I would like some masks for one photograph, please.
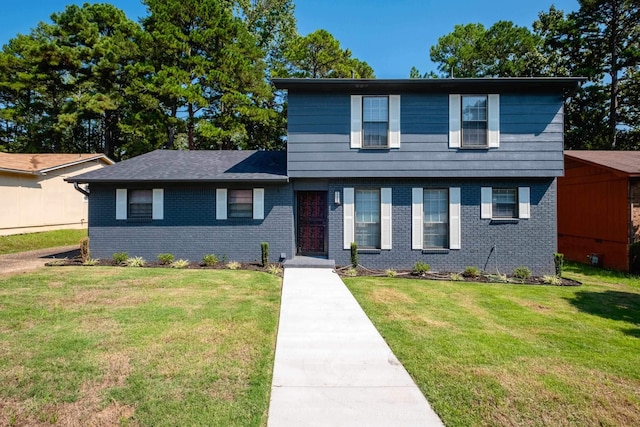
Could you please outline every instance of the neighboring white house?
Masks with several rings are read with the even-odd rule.
[[[63,179],[101,168],[115,163],[103,154],[24,154],[0,153],[0,235],[6,235],[62,229],[87,227],[88,218],[88,204],[85,196]]]

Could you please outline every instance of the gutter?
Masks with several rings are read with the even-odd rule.
[[[74,188],[81,193],[89,198],[90,192],[84,189],[79,186],[78,182],[74,182]]]

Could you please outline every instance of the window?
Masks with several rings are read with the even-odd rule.
[[[487,96],[462,96],[462,147],[487,147],[487,116]]]
[[[228,218],[253,218],[253,190],[238,190],[230,189],[228,192]]]
[[[128,191],[128,206],[127,217],[134,219],[152,219],[153,209],[153,191],[150,189],[134,189]]]
[[[388,97],[378,96],[365,96],[363,99],[363,147],[378,148],[383,147],[387,147],[388,143],[388,122],[389,118],[388,109]]]
[[[477,95],[471,95],[449,94],[449,148],[468,148],[475,149],[498,148],[500,144],[500,98],[499,94]]]
[[[368,189],[364,190],[356,190],[355,197],[355,242],[362,248],[380,248],[380,193],[378,189]]]
[[[139,219],[143,219],[164,220],[164,189],[160,188],[150,189],[126,189],[120,188],[116,190],[116,220]]]
[[[424,223],[423,231],[424,235],[423,240],[423,248],[448,248],[449,210],[448,191],[445,189],[424,189],[423,197]]]
[[[400,148],[401,133],[400,129],[401,95],[375,96],[351,95],[351,112],[350,147],[357,149],[365,148],[392,149]]]
[[[518,218],[518,206],[517,202],[516,189],[498,189],[494,188],[492,191],[492,214],[494,218]]]
[[[527,219],[531,219],[531,194],[530,187],[503,188],[481,187],[481,219],[494,219],[498,220]]]

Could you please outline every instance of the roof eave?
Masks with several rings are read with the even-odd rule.
[[[196,180],[190,179],[146,179],[142,180],[120,179],[85,179],[73,177],[65,178],[64,180],[71,183],[77,182],[90,184],[93,183],[116,184],[135,183],[158,183],[167,184],[176,183],[180,184],[191,183],[214,183],[218,182],[227,183],[239,183],[262,182],[287,183],[289,182],[289,177],[262,178],[231,178],[209,179],[200,179]]]
[[[0,168],[0,172],[14,173],[17,174],[26,175],[37,176],[41,176],[45,174],[40,171],[31,171],[16,169],[4,168]]]
[[[79,159],[76,161],[72,162],[54,166],[46,169],[42,169],[39,171],[43,174],[60,169],[73,166],[84,163],[92,161],[100,160],[104,160],[108,165],[113,165],[115,162],[104,155],[98,155],[88,158]]]

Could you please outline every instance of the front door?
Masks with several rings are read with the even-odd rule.
[[[298,255],[315,256],[327,256],[327,251],[326,237],[327,233],[327,192],[319,191],[299,191],[297,194],[297,243]]]

